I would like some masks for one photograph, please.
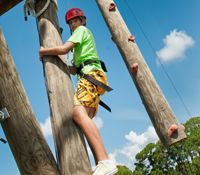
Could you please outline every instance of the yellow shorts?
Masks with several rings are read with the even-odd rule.
[[[80,78],[77,84],[77,87],[74,96],[74,105],[79,105],[87,107],[95,108],[95,112],[94,116],[95,116],[98,110],[98,105],[100,101],[100,95],[103,95],[105,92],[105,90],[100,87],[93,84],[91,82],[84,78]],[[88,75],[92,76],[93,77],[99,81],[100,81],[105,84],[108,85],[107,80],[105,73],[102,72],[98,70],[96,70],[88,73]]]

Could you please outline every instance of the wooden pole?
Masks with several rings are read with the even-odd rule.
[[[2,122],[2,127],[7,139],[20,171],[21,175],[59,175],[58,166],[57,168],[56,162],[43,136],[39,125],[36,120],[34,115],[22,84],[16,69],[14,62],[10,53],[4,37],[2,32],[0,29],[0,110],[5,107],[8,111],[10,116],[11,117]]]
[[[117,46],[122,56],[130,74],[133,80],[140,95],[144,105],[154,126],[157,133],[160,139],[165,146],[168,146],[177,142],[187,137],[186,136],[182,127],[179,127],[177,132],[170,137],[168,134],[168,129],[172,124],[177,123],[176,118],[172,110],[166,100],[163,94],[146,63],[137,45],[134,40],[134,37],[132,36],[120,14],[113,0],[95,0],[103,16],[112,35],[113,40]]]
[[[82,133],[80,131],[74,123],[72,119],[73,101],[73,90],[71,80],[67,68],[66,64],[65,57],[45,56],[43,60],[44,71],[46,84],[49,101],[53,129],[53,133],[58,157],[57,157],[61,175],[68,175],[72,174],[83,175],[87,175],[91,173],[91,169]],[[49,6],[45,12],[38,19],[38,26],[40,37],[40,44],[44,47],[52,47],[58,45],[62,45],[62,42],[60,34],[60,29],[58,25],[57,12],[57,8],[55,3],[51,1]],[[45,0],[36,1],[36,12],[43,8],[43,7],[46,2]]]
[[[2,15],[9,10],[22,1],[23,0],[1,0],[0,3],[0,17]]]

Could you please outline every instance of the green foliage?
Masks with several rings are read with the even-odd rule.
[[[195,117],[197,118],[192,118],[185,123],[185,126],[187,135],[187,139],[176,144],[167,149],[159,142],[155,144],[151,143],[149,144],[139,153],[136,156],[137,163],[135,163],[136,167],[133,173],[134,175],[138,175],[142,174],[147,175],[162,175],[166,174],[173,175],[200,175],[200,121],[200,117]]]
[[[115,175],[133,175],[132,171],[130,170],[125,166],[118,166],[118,173]]]

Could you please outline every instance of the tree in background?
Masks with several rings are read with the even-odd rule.
[[[184,125],[186,130],[187,135],[187,139],[180,142],[166,149],[159,140],[157,143],[151,143],[146,146],[141,152],[136,155],[136,161],[135,166],[136,166],[134,171],[129,170],[126,166],[118,166],[119,171],[116,175],[200,175],[200,117],[190,118]]]
[[[133,175],[132,171],[130,170],[125,166],[117,166],[119,171],[118,171],[117,175]]]
[[[188,120],[185,124],[186,131],[188,138],[172,146],[167,149],[162,145],[160,141],[155,144],[153,143],[148,144],[141,152],[136,155],[137,164],[135,162],[136,167],[132,175],[149,175],[147,174],[155,175],[164,175],[168,174],[173,175],[200,175],[200,121],[200,117],[195,117]]]

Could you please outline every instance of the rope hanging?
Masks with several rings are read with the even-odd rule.
[[[157,56],[156,51],[156,50],[151,42],[151,41],[145,32],[143,28],[135,14],[126,0],[124,1],[130,12],[133,17],[136,21],[136,22],[138,25],[147,42],[152,50],[154,55],[157,57],[159,62],[165,74],[173,88],[183,106],[183,107],[185,110],[188,116],[191,116],[191,113],[188,107],[183,99],[183,98],[180,92],[177,88],[172,80],[172,79],[168,73],[160,59]]]
[[[51,1],[56,5],[56,9],[57,7],[57,0],[48,0],[47,1],[43,8],[37,13],[36,14],[35,7],[35,1],[33,0],[26,0],[25,4],[24,5],[24,17],[26,22],[28,18],[27,17],[27,13],[28,15],[32,14],[33,17],[38,17],[44,13],[47,9],[49,6]]]

